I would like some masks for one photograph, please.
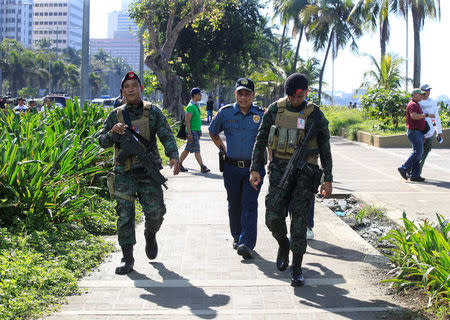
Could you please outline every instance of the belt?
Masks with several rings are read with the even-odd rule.
[[[230,164],[239,168],[241,168],[250,167],[251,163],[251,160],[236,160],[226,157],[225,156],[225,161]]]

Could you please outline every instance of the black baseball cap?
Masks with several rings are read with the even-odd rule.
[[[191,97],[192,97],[196,94],[201,94],[201,90],[199,88],[195,87],[196,88],[192,88],[190,92]]]
[[[288,96],[292,96],[298,92],[298,90],[304,91],[308,89],[308,81],[304,74],[299,73],[296,73],[292,74],[286,79],[285,84],[285,92]]]
[[[235,85],[235,90],[236,92],[242,89],[244,89],[250,92],[254,92],[254,84],[252,80],[248,78],[242,78],[238,79]]]

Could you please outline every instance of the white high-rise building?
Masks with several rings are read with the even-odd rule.
[[[51,48],[55,48],[58,53],[70,46],[77,50],[81,49],[82,35],[83,9],[83,0],[34,0],[34,15],[33,38],[33,45],[36,46],[36,43],[42,39],[51,39]]]
[[[132,0],[122,0],[122,11],[114,11],[109,14],[108,19],[108,38],[137,38],[138,28],[135,22],[131,19],[130,19],[128,11],[128,7]]]
[[[33,10],[33,0],[0,0],[0,42],[6,38],[15,39],[23,45],[27,47],[31,47],[32,43]]]

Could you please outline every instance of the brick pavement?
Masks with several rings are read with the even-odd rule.
[[[55,320],[84,319],[176,319],[319,319],[396,319],[395,311],[401,309],[388,293],[387,287],[378,283],[380,270],[385,271],[386,261],[380,254],[322,204],[316,206],[315,230],[316,238],[310,241],[304,261],[305,286],[293,289],[289,284],[289,270],[279,273],[274,264],[278,246],[264,225],[264,199],[267,189],[266,181],[259,199],[258,241],[255,249],[256,257],[250,261],[243,261],[232,248],[232,239],[229,233],[226,196],[221,175],[218,171],[217,150],[205,133],[201,140],[202,155],[206,165],[212,169],[211,174],[201,174],[193,156],[189,156],[185,163],[190,172],[174,177],[166,167],[163,172],[168,179],[169,190],[164,194],[168,211],[163,226],[158,234],[159,254],[155,261],[148,262],[144,250],[143,224],[137,225],[137,238],[135,271],[126,276],[115,275],[114,270],[121,257],[120,253],[116,252],[94,272],[80,280],[80,287],[86,288],[87,293],[68,298],[68,304],[62,306],[60,311],[46,318]],[[338,184],[340,193],[344,191],[343,183]],[[335,173],[338,180],[342,178],[341,173]],[[338,163],[343,160],[336,156]]]

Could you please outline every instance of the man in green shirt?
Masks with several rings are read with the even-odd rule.
[[[211,171],[203,163],[202,158],[200,154],[200,146],[199,141],[201,134],[201,124],[200,107],[198,103],[201,99],[201,92],[199,88],[193,88],[190,93],[191,97],[191,101],[186,108],[186,114],[185,118],[187,135],[188,140],[185,149],[181,154],[180,159],[180,172],[187,172],[188,170],[184,168],[182,164],[184,160],[185,160],[189,153],[194,153],[196,159],[200,166],[202,173],[207,173]]]

